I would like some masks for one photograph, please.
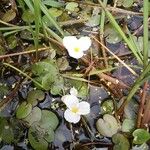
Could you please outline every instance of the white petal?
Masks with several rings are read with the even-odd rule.
[[[87,37],[82,37],[78,40],[78,44],[81,50],[84,51],[88,50],[90,48],[91,44],[92,43],[90,38],[86,36]]]
[[[80,102],[79,105],[79,112],[78,113],[82,115],[86,115],[86,114],[90,113],[90,104],[87,102]]]
[[[71,51],[76,47],[78,43],[78,39],[74,36],[67,36],[63,38],[63,44],[65,48],[69,51],[71,50]]]
[[[72,112],[68,109],[67,109],[64,114],[64,118],[69,122],[71,123],[75,123],[79,122],[80,118],[80,115]]]
[[[68,50],[69,55],[74,58],[77,59],[81,58],[84,54],[83,51],[80,50],[79,52],[75,52],[74,50]]]
[[[78,92],[76,88],[75,89],[74,87],[70,89],[70,94],[76,96],[77,96]]]
[[[72,107],[72,106],[77,105],[79,104],[79,100],[76,96],[72,95],[66,95],[62,97],[62,100],[69,109],[73,108]]]

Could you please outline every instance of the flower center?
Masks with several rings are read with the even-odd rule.
[[[79,110],[77,106],[73,106],[71,109],[71,110],[73,113],[77,113]]]
[[[75,47],[74,50],[75,52],[79,52],[80,50],[80,48],[79,47]]]

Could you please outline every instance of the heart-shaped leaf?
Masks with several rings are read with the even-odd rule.
[[[136,129],[133,133],[133,138],[134,136],[133,143],[136,144],[142,144],[146,142],[150,139],[150,133],[148,132],[144,129]]]
[[[112,137],[113,134],[114,136],[115,132],[116,134],[119,128],[119,126],[116,119],[111,115],[107,114],[106,113],[103,117],[103,119],[100,118],[96,123],[97,130],[100,131],[98,132],[104,136],[108,137]]]

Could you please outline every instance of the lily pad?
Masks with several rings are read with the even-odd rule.
[[[29,140],[30,143],[32,147],[36,150],[47,150],[48,148],[48,143],[53,141],[54,139],[54,132],[51,128],[47,129],[45,129],[41,128],[39,124],[37,123],[34,124],[34,125],[29,128],[28,136]]]
[[[123,2],[123,6],[126,8],[132,7],[134,2],[134,0],[124,0]]]
[[[5,22],[9,22],[13,20],[16,16],[16,12],[15,11],[11,9],[12,10],[9,10],[3,15],[2,20]]]
[[[75,11],[78,6],[78,3],[74,2],[68,2],[65,8],[66,10],[71,12]]]
[[[93,16],[92,16],[86,24],[86,26],[93,27],[98,26],[100,23],[100,15],[98,14]]]
[[[29,126],[30,126],[35,122],[37,122],[41,120],[42,112],[41,114],[41,109],[37,108],[39,107],[34,107],[30,114],[25,118],[22,120],[26,121]]]
[[[101,109],[102,107],[102,113],[110,113],[108,114],[112,113],[113,109],[114,111],[114,105],[112,100],[110,99],[105,100],[102,104]]]
[[[112,140],[115,145],[114,144],[113,150],[129,150],[130,148],[130,144],[127,138],[121,134],[120,133],[116,133],[118,134],[113,135]]]
[[[28,93],[27,102],[31,104],[32,106],[36,106],[38,102],[43,100],[45,96],[45,93],[43,91],[39,90],[34,90],[32,91],[31,91]]]
[[[17,45],[17,39],[15,35],[12,35],[8,37],[7,40],[7,44],[9,48],[10,49],[14,49]]]
[[[58,117],[55,115],[56,114],[51,111],[46,110],[42,110],[42,116],[40,122],[41,127],[44,128],[49,129],[47,128],[52,128],[54,131],[56,129],[59,123]]]
[[[30,103],[24,102],[20,104],[16,111],[16,116],[18,119],[22,119],[26,117],[31,113],[32,109],[32,105]]]
[[[100,118],[96,123],[96,127],[100,134],[102,134],[102,135],[107,137],[111,137],[115,134],[116,134],[119,129],[119,126],[116,119],[111,115],[107,114],[106,113],[103,117],[103,119]]]
[[[69,63],[68,60],[64,57],[60,58],[57,59],[57,64],[60,71],[64,71],[69,67]]]
[[[3,118],[0,118],[0,139],[4,142],[8,143],[9,144],[14,141],[14,134],[12,129],[10,125],[9,125],[7,120]]]
[[[31,23],[33,22],[35,17],[34,18],[34,14],[30,11],[32,10],[25,10],[23,13],[22,18],[24,22]]]
[[[136,144],[142,144],[146,142],[150,139],[150,133],[148,132],[144,129],[136,129],[133,133],[133,138],[134,136],[133,143]]]
[[[135,120],[131,119],[126,119],[123,121],[122,128],[122,132],[132,132],[134,130],[135,126]]]
[[[111,24],[109,24],[105,26],[104,34],[105,38],[105,40],[109,43],[114,44],[119,43],[122,39],[122,38],[117,31],[113,28]]]

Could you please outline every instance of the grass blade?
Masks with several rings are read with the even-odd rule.
[[[105,11],[108,18],[110,22],[116,30],[124,40],[127,44],[130,49],[137,59],[140,64],[143,64],[143,62],[139,55],[138,56],[138,52],[134,49],[134,47],[130,41],[120,27],[110,12],[109,12],[101,1],[102,0],[98,0],[100,4]]]
[[[143,42],[143,55],[144,59],[143,64],[144,62],[144,69],[148,64],[148,19],[149,5],[149,0],[144,0],[144,11],[143,26],[144,31],[143,35],[144,33]]]

